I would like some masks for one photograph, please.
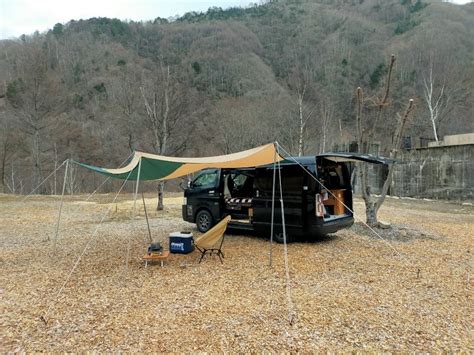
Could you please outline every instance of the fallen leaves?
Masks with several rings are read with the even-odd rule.
[[[0,259],[2,351],[68,351],[239,352],[310,352],[346,350],[351,351],[473,351],[472,324],[473,287],[472,278],[472,229],[474,222],[473,209],[453,212],[439,203],[426,204],[415,201],[388,201],[381,210],[382,218],[403,228],[387,230],[391,235],[384,235],[400,255],[358,225],[321,240],[289,244],[291,291],[295,314],[293,325],[289,324],[282,245],[273,246],[273,267],[268,266],[269,242],[256,236],[226,236],[224,265],[215,256],[197,264],[198,254],[172,254],[163,268],[158,264],[145,268],[141,258],[147,246],[147,227],[140,209],[139,218],[131,224],[128,210],[133,205],[129,195],[124,195],[102,225],[59,297],[57,293],[92,235],[103,213],[109,206],[102,195],[87,203],[80,203],[82,196],[68,197],[64,206],[58,248],[54,252],[52,241],[44,242],[47,235],[52,236],[57,215],[58,199],[38,196],[25,203],[11,197],[0,196],[0,238],[2,245]],[[167,246],[169,232],[195,228],[180,219],[181,197],[167,200],[165,212],[151,212],[150,220],[153,237]],[[125,265],[128,249],[130,253],[129,264]],[[356,203],[358,210],[363,211],[363,206]],[[40,320],[44,315],[48,324]]]

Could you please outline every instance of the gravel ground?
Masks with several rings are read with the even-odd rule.
[[[56,197],[33,197],[24,202],[15,197],[0,194],[0,216],[1,268],[0,351],[67,351],[240,352],[392,351],[407,352],[474,351],[473,326],[473,290],[472,267],[474,207],[442,202],[388,199],[379,213],[380,219],[390,222],[394,228],[383,232],[384,241],[359,224],[318,241],[292,244],[288,246],[290,282],[285,278],[284,250],[282,245],[273,245],[273,267],[268,266],[269,242],[259,237],[233,235],[226,237],[224,265],[214,256],[197,265],[198,252],[185,255],[172,254],[164,269],[156,264],[145,269],[141,257],[146,250],[148,233],[141,204],[138,219],[132,223],[129,216],[132,206],[131,196],[125,194],[115,203],[110,203],[114,195],[99,195],[87,203],[84,196],[68,197],[64,205],[59,238],[54,249],[54,232],[59,202]],[[180,197],[167,198],[165,212],[152,211],[154,202],[150,197],[147,201],[153,238],[167,244],[167,236],[171,231],[195,230],[194,226],[181,220]],[[364,210],[362,202],[355,200],[356,211],[362,215]],[[102,224],[98,223],[106,211],[110,211]]]

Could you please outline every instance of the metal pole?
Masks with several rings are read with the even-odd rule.
[[[269,265],[271,268],[272,264],[272,246],[273,242],[274,226],[274,216],[275,196],[275,189],[276,169],[276,160],[277,150],[276,145],[279,144],[275,142],[274,145],[275,149],[273,167],[273,175],[272,196],[272,205],[271,226],[270,244],[269,259]]]
[[[138,192],[140,175],[141,171],[142,158],[140,157],[138,168],[136,184],[135,188],[134,201],[132,219],[132,223],[134,223],[134,221],[136,214],[136,205]],[[129,235],[126,262],[126,270],[128,270],[129,257],[131,244],[131,238]]]
[[[59,230],[60,221],[62,212],[63,203],[65,190],[66,184],[67,176],[69,165],[69,158],[66,162],[65,172],[64,177],[61,197],[60,204],[57,221],[55,230],[54,243],[54,249],[53,247],[54,252],[56,252],[56,248]],[[48,237],[48,242],[49,240],[49,235]]]
[[[282,187],[281,169],[280,162],[278,162],[279,177],[280,197],[281,208],[282,220],[282,225],[284,244],[284,258],[285,264],[286,284],[286,288],[288,307],[288,318],[290,325],[293,324],[294,314],[294,309],[292,300],[290,280],[289,267],[288,255],[287,240],[285,220],[284,209],[284,205]]]
[[[69,176],[70,192],[71,197],[74,193],[73,191],[74,187],[73,172],[72,166],[69,170]]]
[[[144,209],[146,219],[148,230],[149,239],[150,243],[152,243],[152,239],[150,227],[148,218],[147,213],[146,206],[144,198],[143,192],[141,193],[142,197],[142,198]]]
[[[284,205],[282,188],[282,184],[281,169],[280,162],[278,162],[279,183],[280,193],[281,214],[282,218],[282,228],[284,241],[285,251],[286,253],[286,246],[287,242],[286,231],[285,221],[284,210]]]

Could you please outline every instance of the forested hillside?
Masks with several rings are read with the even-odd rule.
[[[200,156],[232,152],[277,140],[294,154],[313,154],[347,145],[354,140],[355,122],[355,89],[362,86],[368,102],[383,90],[390,55],[395,54],[396,60],[391,99],[374,143],[380,143],[381,152],[389,141],[399,113],[411,97],[415,100],[416,110],[404,135],[414,138],[437,139],[446,134],[473,132],[474,42],[474,4],[461,6],[423,0],[294,0],[290,1],[274,1],[248,8],[210,9],[205,13],[188,13],[179,18],[170,20],[158,18],[151,22],[123,22],[117,19],[95,18],[54,25],[48,33],[38,33],[0,42],[0,159],[1,189],[6,192],[27,192],[67,158],[115,168],[135,149],[170,155]],[[74,171],[75,191],[90,189],[95,184]],[[43,192],[54,191],[57,187],[49,184]],[[365,114],[370,117],[372,111],[369,103]]]

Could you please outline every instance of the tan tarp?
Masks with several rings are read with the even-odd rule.
[[[100,168],[80,163],[82,166],[106,175],[117,178],[135,180],[138,178],[138,168],[141,164],[140,171],[140,180],[167,180],[185,176],[206,168],[243,168],[260,166],[274,163],[283,159],[276,151],[275,144],[273,143],[240,152],[226,155],[197,158],[169,157],[141,152],[136,152],[129,164],[122,168],[114,169]]]

